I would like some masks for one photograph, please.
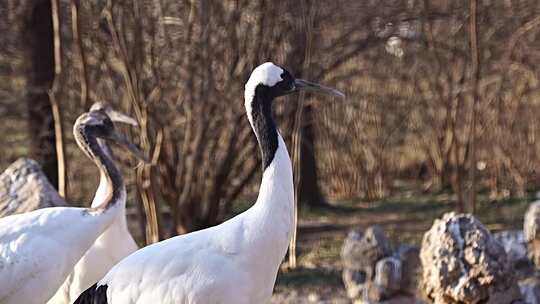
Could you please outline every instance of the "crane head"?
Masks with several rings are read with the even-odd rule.
[[[135,156],[143,161],[148,162],[141,150],[127,139],[124,135],[116,130],[110,117],[103,111],[96,110],[82,114],[76,121],[74,125],[74,135],[79,145],[87,155],[91,157],[89,154],[88,147],[91,138],[102,139],[116,143],[128,149]]]
[[[99,102],[95,102],[90,108],[90,111],[102,111],[106,114],[108,115],[111,120],[112,121],[116,123],[117,122],[128,124],[134,126],[138,126],[138,125],[137,121],[133,118],[127,115],[113,109],[109,104],[102,101],[97,101]]]
[[[343,98],[345,95],[338,90],[323,86],[322,85],[305,80],[293,77],[291,73],[285,69],[271,62],[267,62],[260,65],[254,69],[248,81],[245,86],[246,101],[252,99],[257,88],[265,90],[267,94],[273,98],[290,94],[302,90],[326,94]]]

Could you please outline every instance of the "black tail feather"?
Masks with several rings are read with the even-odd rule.
[[[98,287],[96,283],[89,288],[81,294],[73,304],[108,304],[106,290],[107,292],[107,285],[102,285]]]

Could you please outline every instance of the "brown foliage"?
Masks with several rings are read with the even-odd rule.
[[[461,194],[459,200],[465,201],[471,188],[469,174],[471,166],[477,167],[478,190],[488,189],[494,199],[509,195],[522,195],[527,189],[538,187],[539,145],[538,139],[540,35],[539,1],[482,1],[478,3],[478,89],[471,87],[471,52],[469,44],[469,2],[444,0],[403,1],[246,1],[166,1],[58,0],[61,38],[62,72],[57,78],[56,98],[62,111],[65,129],[69,130],[76,117],[94,101],[105,100],[134,115],[140,122],[140,131],[131,134],[153,161],[153,165],[139,168],[127,177],[138,191],[129,198],[139,200],[147,241],[216,224],[231,213],[232,202],[252,197],[256,191],[259,162],[255,139],[244,116],[242,87],[251,69],[268,59],[283,64],[295,74],[344,89],[348,97],[346,102],[323,104],[308,96],[302,104],[302,133],[306,143],[301,154],[312,153],[312,165],[319,168],[318,180],[324,194],[334,198],[357,196],[378,199],[393,191],[396,179],[422,179],[427,190],[450,188]],[[30,90],[24,53],[25,41],[19,37],[33,1],[6,0],[0,4],[1,24],[6,42],[0,46],[0,77],[10,81],[0,82],[0,96],[6,96],[5,106],[0,104],[1,120],[12,121],[25,110],[17,101],[22,92]],[[87,182],[98,178],[66,133],[70,201],[87,199],[94,186]],[[297,111],[296,96],[275,104],[284,137],[290,141]],[[12,146],[1,166],[24,152],[24,136],[0,138],[0,144]],[[471,161],[473,99],[477,101],[475,146],[476,164]]]

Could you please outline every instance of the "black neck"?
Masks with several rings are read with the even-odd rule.
[[[112,160],[114,159],[114,156],[112,150],[109,145],[104,139],[98,138],[97,137],[97,141],[100,148],[106,156]]]
[[[107,209],[119,201],[125,188],[122,176],[120,172],[114,164],[108,153],[104,151],[103,146],[108,147],[104,141],[98,139],[90,132],[81,131],[81,135],[83,139],[81,147],[87,151],[87,153],[94,162],[100,171],[108,180],[108,187],[106,190],[106,198],[96,209]]]
[[[253,100],[251,106],[252,106],[251,113],[253,126],[259,145],[262,155],[263,167],[263,171],[268,167],[273,160],[278,147],[278,134],[272,113],[272,104],[273,98],[264,86],[256,86],[256,88]]]

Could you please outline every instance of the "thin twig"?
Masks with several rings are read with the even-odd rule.
[[[51,9],[54,38],[54,63],[55,67],[54,70],[55,74],[52,86],[48,92],[49,100],[51,105],[54,123],[55,141],[57,161],[58,179],[58,194],[65,199],[67,199],[66,171],[66,160],[64,151],[63,130],[61,113],[59,107],[56,97],[56,93],[58,89],[58,83],[61,71],[61,48],[59,14],[57,0],[51,0]]]

